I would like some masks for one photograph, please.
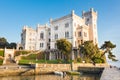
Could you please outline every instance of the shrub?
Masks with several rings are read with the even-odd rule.
[[[37,54],[37,58],[38,60],[43,59],[45,59],[45,55],[44,52],[41,52]]]
[[[86,57],[82,60],[86,62],[84,63],[91,63],[91,59]]]
[[[77,58],[77,62],[80,62],[81,64],[82,60],[81,58]]]
[[[4,50],[0,50],[0,56],[2,56],[3,58],[4,54]]]
[[[21,60],[20,59],[19,64],[29,64],[30,62],[30,60]]]
[[[58,63],[62,63],[64,61],[61,59],[57,59]]]
[[[22,59],[31,60],[35,60],[37,57],[37,55],[35,54],[31,54],[28,56],[23,56]]]
[[[0,60],[0,65],[4,64],[3,63],[3,60]]]
[[[105,62],[104,59],[98,57],[94,57],[92,60],[96,63],[104,63]]]
[[[36,60],[38,61],[34,60],[27,60],[23,59],[19,61],[19,64],[25,64],[38,63],[46,63],[53,64],[57,64],[59,62],[56,60]]]
[[[22,54],[22,55],[30,53],[30,51],[15,51],[15,56],[18,56]]]

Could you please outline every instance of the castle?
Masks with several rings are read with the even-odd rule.
[[[50,19],[50,25],[42,25],[38,24],[36,29],[30,28],[32,27],[25,26],[23,27],[21,35],[21,42],[23,49],[28,50],[41,50],[50,49],[54,49],[58,48],[56,46],[56,40],[63,38],[65,38],[70,42],[72,43],[72,46],[77,48],[79,45],[85,41],[91,40],[95,43],[93,44],[98,44],[97,27],[97,13],[92,7],[90,10],[86,12],[84,10],[82,13],[82,17],[79,16],[75,14],[74,10],[69,14],[65,16],[61,17],[57,19]]]

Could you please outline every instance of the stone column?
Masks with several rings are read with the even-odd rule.
[[[72,55],[72,60],[74,60],[74,51],[72,49],[71,57]]]
[[[51,51],[49,54],[49,60],[51,60]]]
[[[80,58],[79,50],[77,48],[77,58]]]

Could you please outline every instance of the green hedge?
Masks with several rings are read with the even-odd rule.
[[[61,60],[27,60],[23,59],[19,61],[19,64],[24,64],[37,63],[45,63],[54,64],[61,63],[65,63]]]
[[[22,59],[29,60],[34,60],[38,57],[37,56],[36,54],[31,54],[28,56],[23,56]]]
[[[15,56],[18,56],[22,54],[22,55],[30,53],[30,51],[15,51]]]
[[[4,50],[0,50],[0,56],[4,56]]]
[[[19,61],[19,64],[24,64],[37,63],[45,63],[45,60],[36,60],[38,61],[34,60],[25,60],[23,59]]]
[[[3,60],[0,60],[0,65],[4,64],[3,63]]]

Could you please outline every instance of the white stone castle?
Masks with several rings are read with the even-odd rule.
[[[82,15],[82,17],[81,17],[77,15],[76,15],[74,11],[70,12],[72,13],[65,16],[61,17],[57,19],[50,19],[50,25],[39,25],[38,23],[36,30],[31,28],[32,27],[24,26],[21,34],[21,42],[23,49],[28,50],[39,50],[52,49],[56,49],[56,40],[63,38],[65,38],[70,42],[71,42],[73,47],[77,47],[82,43],[85,41],[91,40],[95,43],[93,44],[98,44],[97,27],[97,12],[92,9],[94,8],[91,8],[90,11],[84,12],[83,10]]]

